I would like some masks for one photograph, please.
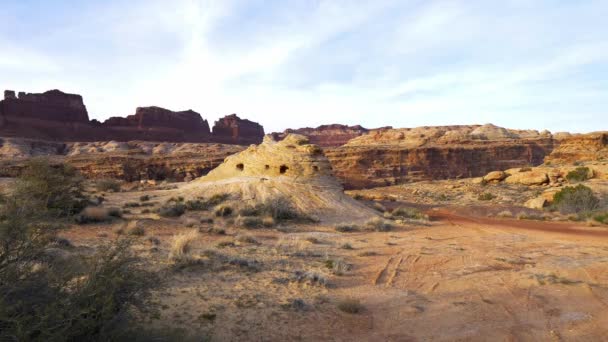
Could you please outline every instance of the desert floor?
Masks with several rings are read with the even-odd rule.
[[[208,212],[190,212],[178,219],[157,218],[134,211],[130,218],[109,224],[75,225],[63,234],[79,249],[87,250],[117,237],[117,232],[136,225],[144,228],[145,234],[137,239],[136,249],[148,268],[162,271],[164,283],[154,296],[160,308],[159,314],[141,318],[151,326],[184,329],[190,336],[202,336],[214,341],[320,341],[451,341],[455,340],[514,341],[606,340],[608,329],[608,230],[607,226],[589,227],[585,223],[536,221],[489,217],[481,209],[447,204],[424,207],[431,220],[425,223],[405,223],[388,232],[337,232],[332,225],[284,223],[273,229],[235,229],[227,219],[201,224],[201,217],[212,217]],[[200,232],[191,250],[194,260],[177,266],[168,260],[173,236],[191,230]],[[108,194],[107,202],[124,203],[146,192]],[[151,191],[152,201],[166,197],[162,191]],[[344,306],[359,308],[359,313],[344,312]],[[399,201],[385,201],[385,206],[399,206]],[[362,307],[351,304],[358,300]]]

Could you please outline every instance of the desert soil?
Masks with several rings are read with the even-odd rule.
[[[163,271],[164,283],[154,296],[160,308],[160,315],[141,317],[150,326],[183,329],[192,336],[204,336],[213,341],[321,341],[451,341],[456,340],[489,341],[559,341],[563,340],[592,341],[606,340],[608,329],[608,226],[589,227],[583,223],[516,220],[512,218],[489,218],[477,208],[448,204],[426,208],[430,222],[403,224],[388,232],[364,232],[342,233],[324,224],[281,224],[278,228],[249,230],[232,227],[230,220],[215,219],[215,223],[200,223],[202,217],[212,217],[209,212],[190,212],[178,219],[166,219],[138,213],[144,208],[135,208],[127,218],[139,220],[136,224],[145,228],[145,235],[139,238],[136,247],[147,268]],[[91,248],[116,238],[116,231],[130,224],[123,220],[108,224],[93,224],[73,227],[63,234],[78,248]],[[201,231],[192,252],[200,262],[178,267],[167,260],[173,235],[193,229]],[[125,203],[145,193],[153,195],[151,202],[168,197],[172,190],[107,194],[108,203]],[[338,308],[347,299],[357,299],[363,307],[359,313],[347,313]],[[348,265],[342,272],[333,272],[327,267],[328,261]],[[400,201],[384,201],[384,206],[399,206]],[[302,278],[312,274],[318,275],[320,280]],[[156,237],[161,243],[155,244],[149,237]]]

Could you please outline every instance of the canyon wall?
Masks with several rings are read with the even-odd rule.
[[[491,125],[456,126],[422,127],[411,129],[394,129],[377,131],[352,139],[345,145],[334,148],[326,148],[325,153],[330,160],[335,173],[344,183],[346,188],[362,188],[391,185],[422,180],[475,177],[482,176],[491,171],[542,164],[545,157],[551,153],[554,147],[554,141],[548,132],[524,131],[509,130]]]

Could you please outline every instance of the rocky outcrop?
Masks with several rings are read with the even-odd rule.
[[[205,175],[211,170],[222,163],[226,157],[243,150],[243,146],[211,143],[167,143],[138,141],[120,142],[116,141],[64,143],[53,142],[19,138],[1,138],[0,143],[0,177],[13,177],[19,175],[26,160],[34,156],[48,156],[52,162],[64,162],[73,166],[88,178],[115,178],[129,181],[148,180],[190,180]]]
[[[545,163],[558,164],[570,164],[585,161],[589,161],[608,160],[608,132],[596,132],[585,134],[560,134],[558,140],[557,147],[545,159]]]
[[[16,96],[14,91],[7,90],[4,94],[6,98],[0,102],[0,135],[7,137],[15,137],[61,141],[105,141],[109,140],[126,141],[136,140],[180,142],[219,142],[231,144],[243,144],[260,143],[264,134],[263,127],[257,123],[239,118],[235,114],[227,116],[216,123],[213,134],[211,133],[208,122],[202,118],[200,114],[192,110],[174,111],[158,107],[138,107],[135,114],[124,117],[112,117],[102,123],[96,120],[89,120],[87,110],[80,95],[68,94],[55,89],[39,94],[20,93]]]
[[[0,100],[0,132],[5,136],[15,136],[48,139],[53,139],[57,137],[64,137],[68,140],[92,134],[93,130],[89,123],[87,110],[80,95],[68,94],[55,89],[40,94],[20,92],[17,96],[14,91],[6,90],[4,94],[4,100]]]
[[[134,115],[127,116],[126,118],[118,117],[112,117],[105,121],[101,126],[106,132],[106,138],[123,141],[131,139],[142,140],[167,141],[177,142],[180,141],[212,141],[208,122],[203,120],[200,114],[191,110],[174,112],[160,107],[138,107]]]
[[[255,122],[248,120],[239,118],[235,113],[224,117],[215,122],[213,128],[213,137],[215,141],[226,143],[241,144],[259,144],[264,136],[264,130],[262,126]]]
[[[305,127],[307,128],[292,129],[288,129],[281,133],[274,133],[273,135],[275,139],[279,140],[284,138],[289,134],[297,134],[305,136],[310,140],[310,142],[324,148],[329,147],[337,147],[345,144],[352,139],[367,133],[371,131],[359,125],[351,126],[336,124],[329,125],[322,125],[315,128]]]
[[[477,177],[482,176],[491,171],[542,164],[543,158],[553,150],[553,140],[549,134],[535,131],[520,131],[508,130],[491,125],[449,126],[423,127],[408,129],[393,129],[374,131],[351,140],[345,145],[335,148],[329,148],[324,151],[332,164],[336,176],[343,180],[346,188],[361,188],[390,185],[413,181],[439,179]]]
[[[280,198],[290,206],[309,216],[314,216],[322,220],[337,221],[366,219],[378,215],[370,209],[344,194],[341,184],[333,175],[331,166],[320,147],[309,143],[308,139],[301,135],[289,134],[281,141],[275,141],[271,135],[266,136],[261,145],[252,145],[244,151],[227,157],[223,163],[203,177],[181,189],[184,196],[198,197],[203,196],[207,197],[216,194],[229,194],[234,207],[254,207],[271,199]]]

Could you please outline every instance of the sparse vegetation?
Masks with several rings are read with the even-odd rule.
[[[512,212],[508,210],[504,210],[497,214],[497,217],[504,218],[512,218],[514,216]]]
[[[325,265],[333,274],[338,275],[343,275],[347,273],[351,270],[352,266],[346,262],[342,259],[334,258],[335,259],[330,258],[325,260]]]
[[[174,236],[171,243],[170,253],[169,254],[169,259],[175,263],[183,264],[192,262],[194,258],[191,253],[192,244],[195,240],[199,238],[200,234],[197,230],[191,230]]]
[[[489,201],[495,198],[495,197],[496,196],[491,193],[486,192],[484,193],[483,193],[478,196],[478,200],[483,201]]]
[[[110,221],[115,218],[120,218],[122,215],[120,209],[116,208],[90,207],[86,207],[80,214],[75,216],[75,221],[79,224],[95,223],[106,222]]]
[[[359,300],[351,298],[346,299],[342,300],[337,304],[338,309],[346,313],[353,314],[358,314],[364,311],[364,307],[360,302]]]
[[[148,195],[144,195],[140,196],[139,200],[142,202],[146,202],[150,200],[150,196]]]
[[[127,234],[133,236],[144,236],[145,234],[145,230],[143,227],[137,226],[135,226],[127,230]]]
[[[400,207],[395,209],[390,213],[389,217],[394,219],[398,218],[402,219],[427,220],[429,219],[428,216],[418,209],[410,207]]]
[[[79,212],[87,206],[88,202],[83,193],[83,186],[82,179],[72,167],[63,164],[57,165],[51,165],[47,159],[43,158],[32,158],[27,163],[16,183],[13,197],[19,202],[30,207],[37,207],[41,210],[48,211],[51,215],[68,216]]]
[[[97,181],[96,180],[95,186],[97,191],[102,192],[120,192],[121,188],[121,185],[119,181],[112,179],[101,179]]]
[[[217,217],[227,217],[232,215],[233,211],[232,207],[225,205],[221,205],[217,207],[216,208],[214,212]]]
[[[395,227],[388,221],[384,220],[381,218],[373,218],[365,222],[365,226],[367,229],[379,232],[384,232],[392,230]]]
[[[178,202],[169,202],[164,205],[158,210],[158,214],[163,217],[178,217],[184,214],[186,210],[186,206],[182,203]]]
[[[345,233],[350,232],[355,232],[360,231],[360,227],[354,224],[341,223],[341,224],[336,225],[335,228],[336,231]]]
[[[259,228],[263,226],[263,221],[262,219],[258,217],[244,216],[238,216],[235,221],[235,224],[237,227],[251,229]]]
[[[307,217],[295,209],[287,199],[279,196],[267,199],[265,201],[254,206],[250,206],[244,207],[239,210],[239,214],[245,216],[262,216],[269,217],[278,222],[288,220],[306,219]]]
[[[575,182],[582,182],[588,180],[592,174],[592,171],[587,167],[577,167],[575,170],[571,171],[566,175],[566,179],[570,182],[574,183]]]

